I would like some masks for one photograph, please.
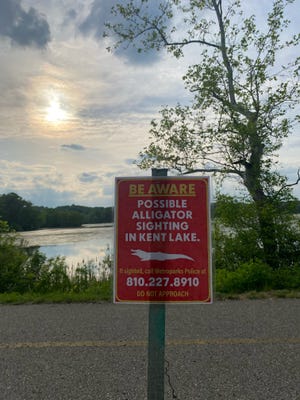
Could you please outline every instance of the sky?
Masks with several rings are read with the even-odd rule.
[[[189,101],[189,95],[181,78],[190,62],[195,60],[195,54],[188,54],[184,59],[176,60],[164,51],[159,53],[139,54],[130,49],[107,52],[107,40],[102,37],[104,22],[109,19],[111,6],[117,0],[0,0],[0,182],[0,194],[14,192],[35,205],[53,207],[69,204],[79,204],[89,206],[109,206],[113,204],[114,180],[116,176],[135,176],[150,175],[152,171],[141,171],[133,163],[139,153],[149,142],[150,121],[157,117],[161,107]],[[295,181],[299,160],[300,139],[298,130],[288,138],[280,152],[281,171],[288,176],[290,182]],[[270,0],[252,0],[250,12],[262,14],[270,4]],[[300,26],[300,16],[297,7],[298,0],[288,13],[292,21],[291,30]],[[294,189],[294,194],[300,198],[300,184]],[[229,182],[225,186],[230,192],[233,184]],[[153,8],[157,1],[153,0]]]

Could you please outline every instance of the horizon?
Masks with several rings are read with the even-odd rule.
[[[113,208],[115,207],[115,203],[114,202],[110,205],[101,205],[87,206],[83,204],[74,203],[70,204],[64,204],[53,206],[48,206],[37,204],[36,204],[25,198],[19,195],[18,193],[14,192],[11,192],[7,193],[0,193],[0,198],[2,195],[6,195],[12,193],[13,193],[19,196],[24,200],[32,204],[32,206],[37,207],[51,208],[68,207],[76,206],[78,207],[97,208]],[[216,204],[216,200],[215,198],[211,198],[210,200],[210,204]],[[295,200],[300,203],[300,198],[295,197]]]

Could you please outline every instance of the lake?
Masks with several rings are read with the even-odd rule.
[[[20,237],[26,241],[26,247],[31,247],[38,246],[40,251],[44,253],[48,257],[64,256],[68,265],[71,269],[75,268],[79,263],[91,261],[98,264],[103,258],[107,254],[112,252],[114,230],[112,224],[95,224],[91,225],[84,225],[79,228],[51,229],[44,229],[32,231],[28,231],[19,233]]]

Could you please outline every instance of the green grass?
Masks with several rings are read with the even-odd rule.
[[[112,279],[101,281],[101,282],[85,290],[78,292],[71,291],[67,292],[36,293],[31,292],[25,293],[4,293],[0,294],[0,304],[24,304],[29,303],[33,304],[50,303],[73,303],[96,302],[104,302],[111,301],[112,297]]]
[[[112,302],[112,295],[111,282],[107,281],[101,288],[94,288],[78,293],[71,292],[67,293],[62,293],[58,292],[41,294],[33,293],[26,293],[22,294],[18,293],[8,293],[0,294],[0,304],[12,304],[16,305],[21,304],[32,304],[55,303],[91,303]],[[300,291],[294,290],[272,290],[274,291],[262,292],[253,291],[240,294],[230,293],[215,293],[214,297],[214,301],[235,300],[241,300],[250,299],[254,300],[259,299],[286,298],[284,299],[300,299]]]
[[[289,290],[286,289],[282,290],[260,291],[253,291],[242,293],[225,293],[215,292],[215,300],[242,300],[249,299],[253,300],[262,299],[283,298],[288,299],[300,299],[300,290]]]

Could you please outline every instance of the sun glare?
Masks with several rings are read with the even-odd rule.
[[[48,108],[47,107],[47,112],[46,117],[47,121],[52,122],[58,122],[63,121],[67,118],[67,114],[62,108],[60,104],[57,100],[52,100]]]

